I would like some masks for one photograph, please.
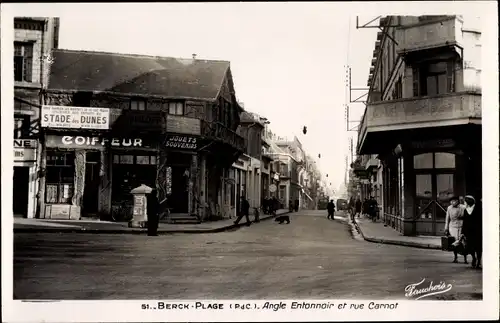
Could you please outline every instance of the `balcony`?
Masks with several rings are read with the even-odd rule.
[[[358,149],[360,154],[372,154],[379,153],[376,146],[381,144],[381,139],[380,134],[387,134],[394,131],[403,131],[421,129],[427,129],[439,127],[461,125],[472,123],[481,124],[481,95],[474,92],[461,92],[428,97],[423,97],[377,102],[372,104],[368,104],[364,114],[359,128],[358,139]],[[393,132],[392,134],[392,138],[398,139]]]
[[[452,16],[446,16],[439,19],[433,19],[429,21],[403,26],[396,29],[396,40],[398,41],[399,47],[398,53],[401,54],[440,47],[444,46],[459,45],[463,44],[462,33],[462,28],[463,22],[461,18]]]
[[[229,145],[242,152],[246,150],[245,142],[244,138],[239,135],[234,131],[225,126],[221,123],[217,122],[210,122],[202,121],[201,126],[202,131],[201,132],[203,136],[209,139],[223,143]]]
[[[365,166],[365,169],[369,171],[371,170],[375,170],[379,168],[380,166],[380,160],[379,160],[375,158],[370,158],[367,162]]]

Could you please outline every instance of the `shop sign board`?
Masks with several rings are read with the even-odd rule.
[[[168,115],[167,120],[166,128],[167,132],[183,134],[197,135],[201,135],[201,119],[186,117],[184,116]]]
[[[41,126],[45,128],[58,128],[81,129],[87,129],[108,130],[109,128],[110,111],[108,108],[88,107],[59,106],[47,105],[43,105],[42,107]]]
[[[52,148],[88,149],[104,149],[105,147],[128,148],[145,148],[147,147],[143,139],[139,138],[106,138],[91,136],[74,136],[68,135],[64,136],[56,135],[47,135],[46,140],[46,146]]]
[[[15,139],[14,142],[14,161],[35,161],[36,159],[36,154],[37,140],[29,139]]]
[[[176,149],[191,150],[198,150],[199,138],[194,136],[178,135],[167,135],[166,138],[165,142],[165,146],[168,148]]]

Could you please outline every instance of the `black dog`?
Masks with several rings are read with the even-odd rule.
[[[285,221],[288,225],[290,222],[290,217],[287,215],[281,215],[275,218],[276,223],[277,222],[279,222],[279,224],[283,224]]]

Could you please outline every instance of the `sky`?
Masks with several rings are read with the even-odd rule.
[[[343,14],[340,5],[333,3],[266,3],[254,4],[234,3],[156,4],[150,3],[146,6],[137,6],[132,10],[124,6],[96,6],[92,15],[82,13],[76,5],[63,4],[55,6],[54,14],[60,17],[60,48],[189,58],[195,53],[199,59],[230,60],[237,99],[244,103],[246,110],[260,114],[270,120],[270,129],[279,136],[292,138],[295,134],[302,143],[306,152],[316,158],[321,154],[318,164],[323,175],[328,174],[328,188],[337,189],[344,179],[345,169],[345,156],[349,155],[348,137],[356,134],[347,132],[344,105],[346,101],[346,64],[352,67],[352,87],[366,87],[376,34],[376,29],[355,29],[355,15]],[[350,104],[351,120],[359,120],[364,108],[364,104]],[[369,21],[377,15],[360,16],[361,21]],[[302,134],[303,125],[308,127],[307,135]]]
[[[286,3],[253,5],[243,4],[200,3],[196,4],[162,4],[163,10],[148,9],[97,15],[93,17],[82,15],[76,10],[68,10],[60,14],[60,48],[191,58],[194,53],[200,59],[217,59],[230,61],[237,99],[244,103],[246,110],[260,114],[270,120],[270,129],[278,135],[291,138],[295,135],[299,138],[306,152],[317,158],[322,175],[329,174],[327,185],[336,190],[343,181],[345,172],[345,156],[349,154],[348,137],[354,134],[347,132],[344,111],[346,96],[346,65],[351,64],[353,86],[366,86],[376,32],[372,29],[355,29],[355,16],[338,15],[334,4],[315,3],[305,6],[301,4]],[[351,119],[359,120],[364,108],[363,104],[353,104],[350,109]],[[308,127],[307,135],[302,134],[303,125]],[[366,16],[367,21],[377,16]]]

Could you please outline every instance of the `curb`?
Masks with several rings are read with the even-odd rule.
[[[43,229],[35,228],[14,228],[13,233],[68,233],[91,234],[134,234],[136,235],[147,234],[147,228],[141,229],[128,229],[124,230],[108,229],[63,228],[47,228]],[[158,230],[157,235],[180,234],[198,234],[219,233],[246,226],[246,223],[239,223],[217,228],[209,229],[195,229],[173,230]],[[272,215],[260,218],[260,222],[271,219],[277,216],[290,213],[291,212],[285,212],[278,215]],[[253,224],[256,222],[250,222]]]
[[[384,244],[395,245],[410,247],[424,249],[428,249],[441,250],[441,247],[436,245],[420,243],[416,242],[401,241],[395,240],[385,239],[370,237],[365,236],[362,231],[361,228],[355,220],[350,223],[353,223],[357,231],[360,233],[364,240],[369,242],[376,243]]]

